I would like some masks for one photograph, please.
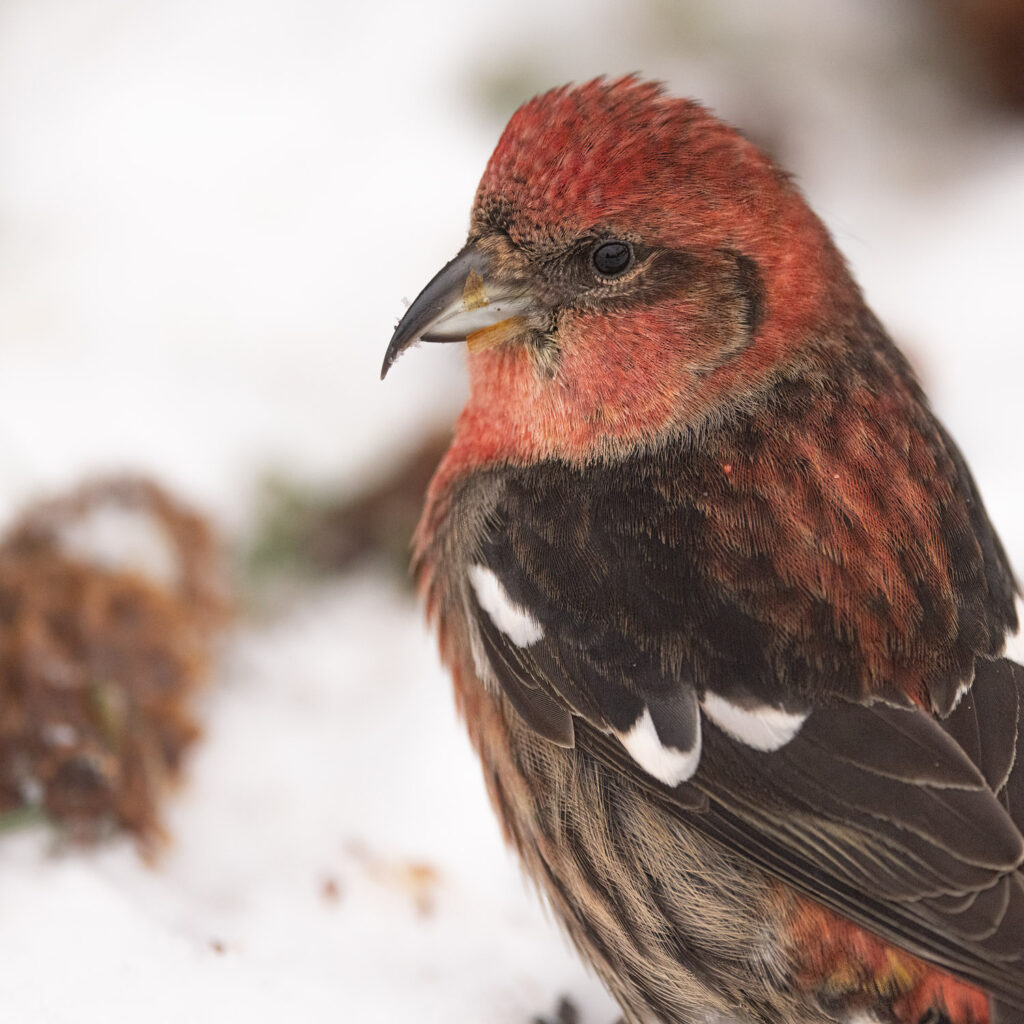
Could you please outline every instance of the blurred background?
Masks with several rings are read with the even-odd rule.
[[[462,243],[476,183],[504,123],[520,101],[561,82],[635,71],[701,100],[746,132],[791,170],[834,233],[875,309],[912,361],[971,464],[1015,565],[1024,567],[1024,480],[1020,452],[1024,335],[1020,320],[1024,210],[1024,2],[1014,0],[593,0],[352,4],[313,0],[0,0],[0,531],[0,694],[18,715],[0,713],[0,743],[10,745],[9,812],[0,817],[0,1013],[10,1021],[265,1020],[520,1024],[573,1007],[583,1024],[611,1024],[616,1012],[527,892],[501,842],[429,637],[404,575],[405,548],[422,488],[465,393],[457,346],[410,354],[380,383],[382,353],[405,304]],[[124,606],[153,608],[148,661],[126,667]],[[65,594],[68,562],[102,577]],[[162,703],[143,698],[158,663]],[[67,633],[87,591],[93,611]]]

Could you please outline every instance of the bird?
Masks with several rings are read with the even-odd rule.
[[[407,308],[388,345],[381,377],[413,343],[466,343],[470,394],[428,491],[413,542],[413,569],[505,837],[576,947],[618,1002],[628,1024],[891,1022],[898,1024],[1021,1024],[1024,1020],[1024,668],[1010,656],[1019,640],[1019,586],[962,453],[935,415],[914,373],[868,305],[832,238],[789,175],[739,131],[658,83],[631,76],[553,88],[516,110],[489,159],[473,203],[467,243]]]

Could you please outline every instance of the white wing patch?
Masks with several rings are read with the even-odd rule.
[[[702,701],[703,713],[726,733],[748,746],[761,751],[772,751],[780,749],[793,739],[802,726],[809,714],[793,714],[767,704],[743,709],[709,690]]]
[[[701,753],[701,734],[698,728],[692,750],[684,751],[663,744],[659,738],[649,710],[645,710],[628,732],[616,734],[631,757],[649,774],[669,786],[674,786],[689,779],[695,772],[699,764]]]
[[[1008,635],[1003,656],[1020,664],[1024,664],[1024,601],[1018,597],[1016,601],[1016,610],[1018,618],[1019,627],[1016,633]]]
[[[519,647],[527,647],[541,640],[544,635],[543,627],[529,611],[513,602],[502,584],[493,571],[483,565],[475,564],[468,569],[468,577],[480,605],[498,629]]]

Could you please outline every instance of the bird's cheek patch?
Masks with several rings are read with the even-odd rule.
[[[649,709],[645,708],[642,714],[628,731],[616,733],[618,738],[635,762],[650,775],[669,786],[675,786],[691,778],[699,765],[701,753],[701,734],[698,721],[689,748],[684,750],[662,741],[659,736]]]
[[[530,612],[513,601],[496,575],[487,567],[477,564],[469,568],[468,577],[480,606],[487,614],[496,628],[518,647],[528,647],[540,641],[544,635],[543,627]]]
[[[808,713],[792,713],[767,705],[743,708],[708,690],[702,702],[702,708],[706,717],[728,735],[754,749],[768,752],[780,749],[795,737],[808,717]]]

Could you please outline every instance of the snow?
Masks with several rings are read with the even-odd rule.
[[[181,581],[180,556],[173,539],[158,519],[147,510],[126,507],[110,500],[90,507],[80,516],[59,525],[56,535],[57,546],[69,557],[112,571],[133,571],[168,589],[178,588]]]
[[[385,1022],[477,1020],[525,1022],[571,991],[586,1011],[611,1018],[611,1004],[571,955],[535,901],[527,896],[486,807],[480,775],[447,695],[448,686],[412,602],[372,575],[327,588],[273,621],[249,624],[233,639],[222,675],[204,705],[205,736],[190,764],[186,789],[170,808],[171,849],[147,866],[126,842],[91,851],[55,849],[52,835],[42,828],[6,836],[0,849],[0,946],[5,960],[4,998],[17,1020],[216,1021],[221,1019]],[[395,630],[402,642],[370,647],[364,637]]]
[[[274,469],[322,484],[363,479],[455,413],[465,389],[456,345],[409,354],[380,385],[380,359],[403,305],[460,246],[476,182],[506,115],[532,91],[570,79],[642,69],[774,143],[838,238],[876,310],[919,366],[935,404],[966,452],[1013,560],[1024,566],[1024,483],[1019,454],[1022,342],[1018,305],[1024,214],[1024,126],[973,107],[953,89],[917,20],[925,10],[893,0],[694,0],[676,5],[572,2],[343,4],[322,0],[5,0],[0,14],[0,517],[103,469],[133,468],[153,474],[212,514],[232,537],[249,528],[258,481]],[[249,616],[230,638],[202,709],[206,732],[166,813],[174,844],[149,864],[125,840],[88,851],[64,848],[41,826],[0,838],[0,948],[4,1020],[37,1022],[219,1020],[518,1022],[551,1010],[563,992],[579,1003],[585,1024],[610,1024],[617,1012],[528,892],[502,844],[428,634],[413,601],[370,572],[302,594],[272,617]]]

